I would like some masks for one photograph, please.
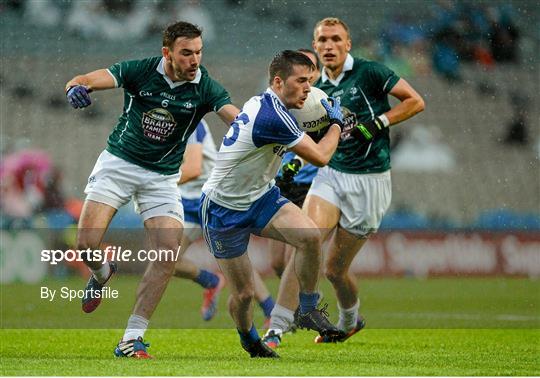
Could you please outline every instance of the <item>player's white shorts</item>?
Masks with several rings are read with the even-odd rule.
[[[333,204],[341,210],[341,216],[339,222],[340,226],[351,233],[366,238],[369,234],[377,232],[384,215],[390,204],[392,195],[390,170],[382,173],[366,174],[352,174],[340,172],[327,166],[320,168],[307,195],[316,195]]]
[[[166,216],[174,218],[183,223],[183,210],[180,193],[177,184],[180,174],[164,175],[146,169],[122,159],[105,150],[100,155],[89,178],[85,191],[87,195],[86,199],[106,204],[117,209],[127,203],[132,199],[136,210],[144,220],[159,216]]]

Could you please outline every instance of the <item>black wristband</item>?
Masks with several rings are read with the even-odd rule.
[[[383,122],[379,117],[375,117],[373,120],[365,122],[360,123],[353,128],[350,135],[355,138],[362,141],[370,141],[383,130],[386,128]]]

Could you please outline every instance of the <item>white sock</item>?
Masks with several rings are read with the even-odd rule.
[[[283,335],[283,330],[281,329],[274,328],[270,328],[266,331],[265,336],[266,336],[270,334],[271,333],[273,333],[281,338]]]
[[[277,330],[281,330],[281,333],[285,332],[289,330],[294,321],[294,312],[276,303],[273,308],[271,312],[271,319],[270,323],[269,330],[274,330],[277,334]]]
[[[341,308],[340,304],[338,303],[339,316],[339,320],[337,326],[338,328],[347,332],[353,329],[356,325],[358,318],[358,312],[360,304],[360,300],[357,300],[356,304],[349,309],[345,309]]]
[[[111,271],[109,263],[104,263],[98,270],[90,269],[95,277],[99,283],[103,283],[109,276]]]
[[[126,340],[136,339],[140,336],[142,339],[150,321],[141,316],[133,314],[129,317],[127,327],[123,336],[122,341],[128,341]]]

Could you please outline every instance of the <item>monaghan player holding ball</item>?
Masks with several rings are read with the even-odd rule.
[[[288,148],[313,164],[320,166],[327,164],[336,149],[342,129],[342,114],[337,100],[331,105],[324,99],[320,101],[326,109],[330,125],[326,134],[318,144],[301,130],[288,109],[303,108],[311,88],[309,81],[314,65],[304,54],[286,49],[275,56],[269,67],[269,87],[263,94],[253,97],[245,104],[223,140],[216,161],[216,165],[204,187],[199,210],[204,236],[230,286],[229,310],[238,330],[242,347],[253,357],[273,358],[279,356],[262,342],[254,326],[251,303],[254,295],[253,268],[246,251],[251,233],[288,243],[296,247],[295,258],[291,260],[295,267],[294,271],[299,283],[299,300],[300,304],[299,327],[315,330],[329,338],[343,337],[342,333],[328,321],[326,311],[316,309],[318,300],[317,285],[320,266],[321,244],[320,233],[315,224],[296,206],[280,195],[280,191],[275,185],[274,179],[281,164],[284,151]]]

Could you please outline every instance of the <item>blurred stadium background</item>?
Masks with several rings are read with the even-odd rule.
[[[1,226],[2,240],[1,279],[4,284],[20,281],[38,282],[48,276],[61,277],[80,271],[81,266],[43,267],[38,252],[44,248],[62,248],[73,243],[73,227],[78,216],[86,180],[120,113],[123,97],[119,90],[91,94],[94,102],[90,108],[76,112],[67,105],[63,91],[65,82],[75,75],[108,66],[116,62],[160,54],[162,28],[174,20],[185,19],[203,26],[205,46],[203,64],[229,91],[237,106],[265,88],[267,63],[278,50],[311,47],[312,28],[318,19],[332,15],[343,19],[352,27],[353,55],[383,62],[414,85],[426,100],[426,112],[392,129],[393,149],[393,201],[380,232],[353,264],[356,273],[375,276],[500,275],[536,278],[540,276],[540,130],[539,70],[540,42],[538,3],[527,1],[266,1],[221,0],[181,1],[101,1],[5,0],[0,3],[1,66],[0,87],[2,170]],[[106,240],[115,245],[137,243],[120,230],[141,228],[141,223],[130,205],[120,211]],[[251,246],[252,259],[263,272],[270,273],[264,243],[257,239]],[[214,116],[208,116],[218,145],[227,128]],[[203,243],[197,243],[189,255],[212,267],[212,257],[198,252]]]

